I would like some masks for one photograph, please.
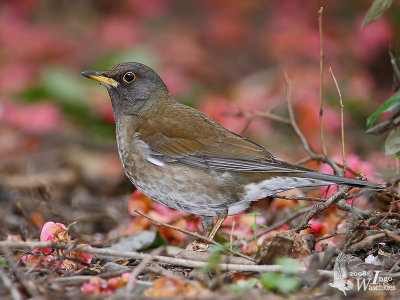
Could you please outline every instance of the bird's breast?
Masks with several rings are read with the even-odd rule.
[[[133,128],[132,126],[126,126],[122,123],[117,122],[117,131],[116,133],[119,153],[122,164],[127,176],[136,187],[153,200],[172,208],[199,215],[208,216],[214,216],[219,212],[235,206],[234,212],[237,213],[247,208],[250,203],[242,203],[238,206],[236,205],[240,197],[240,186],[235,182],[235,178],[228,172],[214,171],[192,167],[176,162],[166,162],[151,155],[150,147]]]

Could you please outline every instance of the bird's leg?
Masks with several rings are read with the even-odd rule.
[[[207,237],[211,240],[213,240],[217,232],[221,225],[227,217],[228,213],[227,209],[220,214],[217,215],[218,218],[216,223],[215,224]]]
[[[207,237],[209,239],[213,240],[219,228],[223,222],[226,218],[228,213],[227,210],[222,212],[222,213],[217,215],[217,221],[214,226],[214,219],[213,217],[201,216],[200,217],[203,229],[203,236]],[[201,241],[195,240],[187,246],[186,250],[199,251],[206,251],[210,245],[209,243]]]
[[[212,217],[200,216],[201,221],[203,229],[203,236],[208,237],[210,234],[214,226],[214,217]]]
[[[214,217],[204,216],[200,216],[201,221],[203,229],[203,235],[204,237],[208,237],[212,231],[212,230],[214,226]],[[206,251],[210,245],[206,242],[201,240],[195,240],[189,244],[186,248],[186,250],[195,251]]]

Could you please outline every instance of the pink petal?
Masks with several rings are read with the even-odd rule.
[[[85,284],[84,282],[81,288],[82,293],[86,294],[89,293],[94,293],[98,288],[98,287],[94,285],[95,284],[89,282],[85,282]]]
[[[67,237],[68,235],[66,226],[63,223],[46,222],[43,226],[40,237],[40,241],[44,242],[46,241],[50,241],[54,242],[57,240],[61,240]]]
[[[79,258],[83,261],[87,263],[91,263],[92,260],[94,256],[94,254],[82,252],[79,252],[75,251],[74,253],[73,251],[73,256],[77,258]],[[80,244],[77,246],[81,247],[83,246],[89,248],[93,248],[89,245],[85,244]]]

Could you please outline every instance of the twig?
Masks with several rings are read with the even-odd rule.
[[[89,248],[86,246],[77,246],[76,251],[84,253],[91,253],[97,255],[112,256],[121,257],[129,259],[138,259],[142,260],[152,255],[144,253],[111,250],[107,249]],[[258,265],[246,264],[248,265],[222,263],[218,265],[220,269],[225,271],[246,272],[273,272],[282,270],[282,265]],[[0,247],[6,247],[12,249],[23,249],[46,248],[67,249],[71,245],[65,244],[60,244],[49,242],[20,242],[0,241]],[[163,263],[191,268],[203,268],[207,266],[209,262],[203,262],[183,259],[156,255],[152,257],[152,261]],[[318,273],[322,275],[333,276],[333,271],[318,270]],[[304,267],[298,267],[299,272],[308,272],[308,269]]]
[[[333,232],[324,236],[320,237],[315,241],[318,242],[322,240],[328,239],[332,237],[341,235],[345,235],[345,233],[335,232],[337,231]]]
[[[400,239],[399,232],[397,232],[397,234],[394,232],[392,232],[388,230],[384,230],[384,233],[394,241],[397,243],[400,243]]]
[[[91,275],[81,275],[79,276],[73,276],[63,277],[53,278],[54,282],[65,285],[69,286],[74,285],[76,285],[89,281],[91,278],[99,276],[101,277],[101,275],[95,275],[97,276]],[[148,281],[137,280],[136,283],[136,284],[148,286],[150,287],[153,286],[153,283]]]
[[[237,116],[244,116],[247,120],[245,125],[243,129],[241,130],[241,134],[242,134],[247,130],[249,126],[255,119],[260,118],[265,118],[273,120],[282,123],[290,125],[290,121],[284,117],[278,115],[273,113],[272,112],[274,108],[271,109],[267,111],[259,111],[261,110],[254,111],[254,114],[252,115],[248,112],[243,109],[242,107],[236,105],[234,106],[238,108],[238,113],[234,115]]]
[[[158,255],[162,251],[163,247],[159,247],[151,252],[149,256],[143,259],[132,271],[128,281],[125,289],[126,291],[126,296],[129,296],[135,286],[137,282],[137,276],[145,269],[147,264],[152,260],[154,256]]]
[[[258,238],[267,233],[271,231],[279,228],[283,225],[304,214],[312,210],[314,208],[312,207],[306,207],[301,209],[300,209],[293,214],[272,225],[268,227],[262,231],[256,234],[256,236],[254,236],[248,239],[247,242],[251,242],[252,241],[256,238]]]
[[[230,249],[232,252],[233,242],[233,234],[235,226],[235,221],[233,221],[232,224],[230,236]]]
[[[332,167],[336,174],[341,174],[341,171],[335,162],[327,156],[318,155],[312,150],[307,140],[304,135],[299,128],[299,127],[295,118],[294,112],[291,100],[291,85],[290,80],[286,72],[284,72],[284,76],[286,84],[286,89],[287,103],[288,109],[291,128],[299,139],[303,147],[303,148],[312,159],[319,160],[328,164]]]
[[[35,299],[39,299],[39,296],[37,291],[37,287],[32,284],[32,281],[28,280],[27,279],[28,276],[23,275],[19,272],[12,256],[10,252],[10,248],[13,248],[6,245],[0,245],[0,249],[3,253],[7,259],[7,261],[9,265],[8,269],[10,273],[12,273],[16,279],[20,284],[28,295]],[[33,249],[35,248],[30,248]]]
[[[340,106],[341,122],[341,137],[342,147],[343,167],[343,176],[345,176],[346,172],[346,157],[345,152],[344,133],[344,106],[340,89],[338,83],[331,67],[330,66],[329,71],[331,74],[335,84],[339,97]]]
[[[165,277],[171,277],[175,278],[179,280],[185,280],[185,277],[182,275],[176,272],[171,271],[163,268],[157,264],[152,264],[146,267],[146,271],[149,272]]]
[[[363,218],[367,218],[371,217],[371,213],[369,212],[364,211],[352,205],[347,203],[345,199],[340,199],[335,205],[340,209],[348,212],[353,213]]]
[[[376,243],[385,241],[391,238],[384,233],[378,233],[378,234],[366,237],[359,242],[351,245],[348,249],[348,251],[352,252],[356,251],[360,249],[369,249],[372,245]]]
[[[157,225],[166,227],[186,234],[194,237],[197,239],[202,240],[214,245],[219,245],[218,243],[201,235],[187,230],[158,221],[142,212],[138,211],[140,210],[135,209],[134,212],[148,219],[153,222]],[[236,252],[229,249],[225,249],[232,254],[239,256],[253,262],[256,261],[250,257],[239,252]]]
[[[5,287],[10,291],[11,297],[12,299],[17,300],[23,299],[21,294],[20,294],[18,290],[13,284],[11,280],[5,273],[3,268],[1,266],[0,268],[0,279]]]
[[[197,239],[202,240],[214,245],[218,245],[216,244],[218,243],[213,240],[207,238],[197,233],[186,230],[169,224],[161,222],[138,210],[139,209],[135,209],[134,212],[142,216],[156,224],[157,226],[161,226],[169,228],[186,234],[194,237]]]
[[[76,241],[74,241],[69,248],[68,248],[64,251],[63,251],[61,256],[56,259],[56,266],[51,270],[50,274],[55,274],[60,268],[63,263],[63,262],[67,257],[67,255],[75,249],[78,242]]]
[[[167,222],[166,224],[172,224],[182,219],[183,219],[187,218],[191,216],[195,216],[195,215],[188,213],[187,214],[181,215],[178,216]]]
[[[296,121],[293,108],[291,101],[291,82],[285,70],[283,74],[284,75],[286,86],[286,98],[289,116],[290,122],[292,129],[300,140],[302,144],[304,149],[309,155],[309,156],[313,156],[315,154],[314,153],[309,146],[309,145],[303,134],[301,132]]]
[[[323,41],[322,19],[323,13],[323,8],[322,6],[318,12],[318,14],[319,34],[320,44],[320,86],[319,90],[320,104],[320,109],[319,113],[320,119],[320,134],[323,151],[325,157],[328,157],[327,152],[324,140],[323,125],[323,76],[324,62]]]
[[[300,200],[309,201],[322,202],[326,202],[327,200],[323,198],[306,197],[296,196],[291,196],[277,195],[273,195],[273,198],[276,198],[290,200]]]
[[[347,187],[341,187],[338,192],[331,196],[326,202],[313,206],[311,211],[307,213],[307,214],[294,230],[298,233],[299,232],[306,227],[306,224],[315,216],[320,213],[327,209],[332,205],[342,199],[346,196],[348,191],[349,191],[353,188],[351,187],[345,186]]]
[[[256,111],[255,114],[255,116],[259,117],[268,118],[272,120],[280,122],[286,124],[290,125],[290,121],[285,118],[273,113],[260,111]]]

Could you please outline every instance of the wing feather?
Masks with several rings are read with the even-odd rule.
[[[259,172],[309,172],[309,170],[289,164],[279,159],[259,145],[227,130],[207,116],[195,110],[182,109],[179,105],[172,111],[167,112],[171,115],[178,114],[177,116],[169,118],[163,122],[164,126],[160,127],[158,123],[147,120],[143,122],[143,126],[139,130],[139,138],[144,140],[150,147],[151,151],[151,155],[164,162],[176,162],[196,167],[226,171]]]

